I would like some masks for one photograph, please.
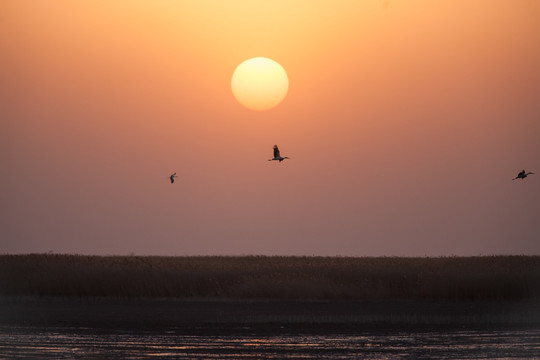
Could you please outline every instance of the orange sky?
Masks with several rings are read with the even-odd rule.
[[[421,255],[540,254],[540,1],[510,0],[220,1],[46,1],[1,0],[0,5],[0,84],[1,188],[0,253],[55,252],[59,253],[193,255],[197,254],[340,255]],[[262,113],[243,108],[233,97],[229,82],[236,65],[258,55],[280,62],[289,75],[289,93],[280,106]],[[282,163],[268,162],[274,143],[291,159]],[[522,169],[539,173],[521,181],[510,181]],[[180,176],[172,186],[167,178],[175,170]]]

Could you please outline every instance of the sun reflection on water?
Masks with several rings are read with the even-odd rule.
[[[476,359],[515,359],[540,358],[540,330],[516,331],[459,331],[445,332],[441,331],[409,333],[399,332],[391,334],[379,333],[356,335],[294,335],[288,334],[265,336],[248,335],[188,336],[169,331],[160,333],[115,332],[109,333],[103,331],[95,333],[88,329],[67,328],[63,329],[54,328],[40,329],[20,327],[0,327],[0,358],[13,359],[35,359],[45,357],[59,359],[92,358],[159,359],[274,359],[278,358],[299,359],[312,358],[321,359],[399,359],[406,358],[429,359],[457,359],[461,358]]]

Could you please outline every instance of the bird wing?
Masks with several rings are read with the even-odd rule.
[[[278,145],[274,145],[273,152],[274,150],[274,158],[276,158],[280,157],[280,152],[277,146]]]

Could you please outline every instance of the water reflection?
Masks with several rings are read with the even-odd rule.
[[[425,359],[521,359],[540,358],[540,330],[516,331],[440,331],[386,334],[377,333],[356,335],[283,335],[263,337],[253,335],[231,336],[195,336],[180,335],[170,331],[159,334],[154,333],[124,332],[96,333],[89,329],[77,328],[51,328],[5,327],[0,329],[0,358],[21,359],[53,358],[58,359],[90,358],[159,359],[274,359],[278,358],[299,359],[400,359],[408,358]]]

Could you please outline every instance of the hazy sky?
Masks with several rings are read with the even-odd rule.
[[[289,0],[201,1],[52,1],[0,0],[0,232],[0,253],[52,252],[95,254],[224,255],[260,254],[275,255],[417,255],[540,254],[540,0],[433,0],[293,1]],[[284,102],[272,110],[257,112],[242,107],[231,94],[230,81],[235,67],[248,58],[263,56],[279,62],[288,72],[290,87]],[[269,162],[274,143],[291,159],[281,163]],[[524,180],[511,181],[521,169],[539,173]],[[167,176],[176,171],[180,177],[171,185]]]

